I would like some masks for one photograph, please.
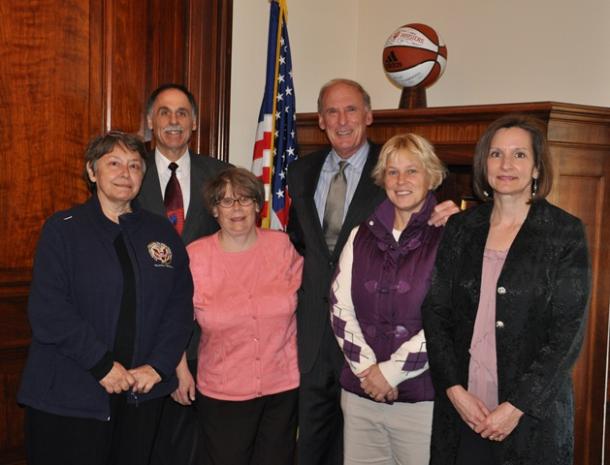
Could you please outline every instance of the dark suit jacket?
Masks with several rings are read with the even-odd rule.
[[[217,231],[219,227],[216,221],[208,212],[203,203],[202,191],[206,182],[210,180],[230,165],[211,157],[190,154],[191,164],[191,174],[190,201],[182,234],[182,238],[185,245],[201,237],[209,235]],[[147,170],[137,199],[141,207],[154,213],[165,216],[165,209],[153,152],[149,157],[147,164]]]
[[[212,234],[219,229],[217,222],[204,206],[203,199],[203,189],[206,183],[229,166],[228,164],[209,156],[196,155],[191,153],[191,173],[190,200],[182,234],[182,240],[186,245],[201,237]],[[165,216],[165,209],[155,159],[154,151],[148,156],[147,169],[137,199],[141,207],[154,213]],[[200,332],[198,324],[193,324],[193,334],[187,350],[187,359],[192,360],[196,359]]]
[[[583,339],[586,309],[590,290],[590,269],[584,229],[581,221],[542,199],[533,203],[526,219],[511,246],[497,284],[496,303],[496,337],[499,402],[508,401],[525,413],[515,430],[502,442],[496,445],[502,464],[572,464],[573,412],[571,370],[577,358]],[[483,256],[492,208],[491,202],[450,217],[438,253],[431,287],[423,307],[423,317],[432,376],[436,391],[430,464],[453,464],[458,444],[460,418],[445,394],[446,388],[458,384],[468,386],[469,350],[479,301]]]
[[[385,197],[385,191],[374,184],[370,174],[377,161],[380,147],[376,145],[371,144],[367,160],[353,198],[349,206],[334,252],[330,252],[326,244],[314,200],[315,192],[321,170],[330,148],[303,157],[291,164],[288,171],[288,185],[292,201],[289,219],[288,231],[296,248],[304,257],[303,283],[298,296],[297,319],[297,331],[299,362],[301,373],[309,372],[317,358],[324,331],[330,331],[329,316],[329,290],[339,256],[351,230],[365,220]]]

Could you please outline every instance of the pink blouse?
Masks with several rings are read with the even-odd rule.
[[[496,292],[497,282],[507,255],[507,251],[501,251],[485,249],[482,270],[482,279],[480,297],[470,349],[470,356],[468,391],[476,396],[491,410],[495,409],[498,405],[498,389],[496,347]]]
[[[281,232],[257,229],[257,240],[251,248],[242,252],[225,252],[220,246],[218,233],[195,241],[187,247],[194,284],[194,298],[195,316],[202,330],[199,348],[197,388],[203,395],[222,400],[246,400],[296,388],[299,384],[296,338],[296,292],[301,283],[303,261],[291,244],[287,235]]]

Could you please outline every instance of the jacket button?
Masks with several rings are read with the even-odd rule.
[[[504,327],[504,323],[502,321],[498,320],[495,325],[497,329],[503,329]]]
[[[497,290],[498,294],[502,295],[506,294],[506,288],[502,286],[498,287]]]

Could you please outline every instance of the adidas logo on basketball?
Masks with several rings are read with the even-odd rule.
[[[398,69],[402,68],[402,64],[401,63],[396,56],[394,52],[395,51],[390,51],[390,53],[389,53],[384,61],[384,66],[386,70]]]

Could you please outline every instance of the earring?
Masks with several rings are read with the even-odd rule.
[[[533,178],[532,187],[532,198],[535,198],[536,195],[538,190],[538,180],[537,178]]]
[[[483,194],[486,198],[489,198],[490,196],[490,194],[485,190],[484,189]]]

